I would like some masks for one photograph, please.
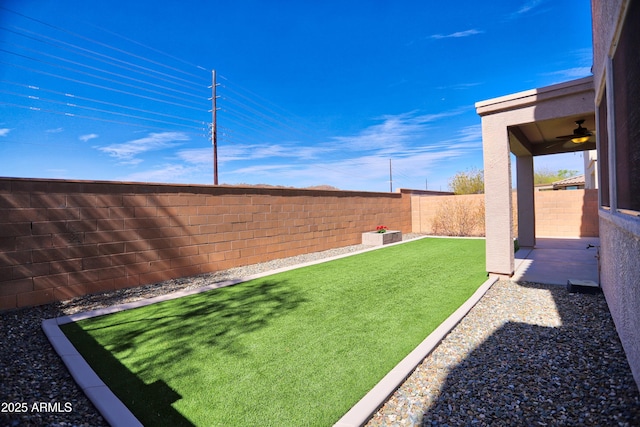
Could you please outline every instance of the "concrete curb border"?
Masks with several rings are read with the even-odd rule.
[[[98,376],[61,330],[59,326],[82,320],[136,308],[200,293],[215,289],[234,285],[258,278],[339,259],[435,236],[423,236],[418,238],[365,249],[322,259],[294,265],[236,279],[223,281],[199,288],[179,291],[142,300],[50,319],[43,320],[41,326],[44,333],[80,388],[112,427],[135,427],[143,425]],[[453,327],[458,323],[498,279],[494,278],[488,280],[458,309],[390,372],[363,398],[334,425],[338,427],[359,426],[365,423],[426,356],[431,352]]]
[[[395,367],[336,423],[333,427],[355,427],[364,425],[415,369],[439,344],[452,329],[456,326],[487,292],[499,278],[493,277],[485,281],[471,297],[452,314],[421,343]]]

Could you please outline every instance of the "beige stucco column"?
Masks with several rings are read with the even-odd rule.
[[[523,246],[535,246],[535,215],[533,177],[533,156],[561,152],[562,145],[555,144],[558,133],[552,129],[544,133],[535,125],[546,121],[552,126],[556,123],[555,119],[566,117],[583,118],[594,114],[594,100],[593,78],[588,77],[547,87],[517,93],[476,103],[476,111],[481,116],[484,160],[486,227],[486,267],[489,274],[512,275],[514,271],[514,260],[511,174],[510,153],[515,153],[517,160],[517,167],[519,243]],[[534,124],[525,134],[522,126]]]
[[[516,156],[517,181],[518,227],[518,240],[519,246],[528,247],[535,247],[535,212],[534,189],[534,179],[533,156]]]
[[[512,275],[514,271],[514,260],[513,245],[511,173],[509,135],[507,128],[498,115],[482,116],[482,129],[484,164],[485,196],[486,256],[486,268],[489,273],[504,275]]]

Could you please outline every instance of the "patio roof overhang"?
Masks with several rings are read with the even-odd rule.
[[[520,246],[535,246],[535,216],[533,178],[533,156],[590,150],[596,149],[595,94],[592,76],[475,103],[476,110],[482,119],[482,129],[484,164],[486,221],[487,271],[494,274],[510,276],[514,273],[512,196],[511,179],[511,153],[515,154],[517,163],[518,235]],[[586,143],[577,144],[556,137],[563,135],[571,135],[576,126],[576,120],[584,120],[583,126],[594,133]]]
[[[595,117],[593,76],[536,89],[530,90],[476,103],[476,111],[480,116],[497,115],[508,122],[509,140],[511,151],[516,155],[541,155],[590,150],[596,148],[595,135],[591,136],[587,143],[577,144],[556,138],[562,135],[570,135],[576,127],[576,120],[586,120],[582,126],[592,131],[596,128]]]

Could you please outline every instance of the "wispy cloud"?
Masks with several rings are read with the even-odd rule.
[[[0,137],[3,137],[8,135],[11,130],[10,128],[0,128]]]
[[[558,77],[559,82],[569,79],[575,79],[588,76],[592,74],[591,66],[593,61],[592,50],[591,48],[585,48],[583,49],[578,49],[567,53],[563,62],[558,66],[561,67],[564,65],[570,64],[573,66],[566,68],[560,68],[560,69],[542,74],[545,76],[553,76]]]
[[[544,9],[540,7],[548,0],[528,0],[522,4],[516,11],[510,14],[505,18],[508,20],[512,20],[517,19],[526,15],[537,14],[544,12],[549,9]]]
[[[336,147],[320,146],[303,146],[293,143],[280,143],[278,144],[237,144],[226,147],[218,152],[218,159],[220,163],[236,161],[249,161],[263,159],[270,159],[281,158],[294,159],[298,161],[310,160],[319,158],[331,151],[335,151]],[[194,149],[182,150],[178,152],[178,156],[183,160],[193,164],[204,163],[211,163],[212,159],[212,152],[211,148],[205,148],[201,149]]]
[[[444,90],[450,89],[455,90],[465,90],[473,88],[481,85],[484,84],[480,82],[477,82],[473,83],[460,83],[447,86],[441,86],[437,87],[437,89]]]
[[[54,128],[45,130],[46,133],[60,133],[64,131],[64,128],[60,127],[56,128]]]
[[[424,176],[441,166],[443,162],[450,165],[465,157],[482,149],[481,125],[472,125],[448,132],[441,129],[445,136],[437,137],[430,131],[437,127],[439,120],[459,114],[466,110],[461,109],[435,114],[422,114],[415,112],[384,116],[375,123],[355,135],[335,137],[330,143],[336,149],[312,161],[306,161],[298,159],[294,162],[280,158],[267,162],[263,161],[236,169],[228,165],[224,180],[228,182],[273,183],[294,182],[299,186],[326,184],[344,188],[345,182],[349,182],[349,188],[387,191],[389,184],[389,159],[392,159],[394,171],[398,171],[400,182],[404,181],[406,186],[415,185],[407,181],[418,176],[420,182],[424,182]]]
[[[434,39],[456,38],[460,38],[467,37],[484,33],[485,32],[480,30],[474,29],[468,29],[470,30],[461,31],[443,35],[444,34],[435,34],[430,36],[429,38]]]
[[[356,135],[348,136],[339,136],[334,138],[333,142],[339,146],[343,150],[383,150],[383,152],[393,152],[399,149],[409,142],[424,138],[431,124],[437,120],[462,114],[467,109],[457,109],[434,114],[419,114],[412,112],[396,115],[387,115],[382,117],[380,123],[369,126]]]
[[[591,75],[591,67],[574,67],[543,74],[549,76],[558,76],[564,79],[574,79]]]
[[[100,136],[94,133],[90,133],[92,134],[81,135],[78,139],[84,142],[87,142],[92,139],[98,138]]]
[[[200,148],[194,149],[180,150],[177,154],[180,160],[192,164],[211,164],[213,160],[212,159],[212,148]]]
[[[184,141],[191,139],[186,134],[179,132],[163,132],[161,133],[151,133],[146,137],[118,144],[113,144],[106,146],[99,146],[95,148],[119,160],[123,164],[139,164],[143,159],[136,157],[146,152],[160,150],[180,145]]]
[[[539,6],[545,1],[543,0],[529,0],[520,7],[514,14],[515,15],[520,15],[525,14],[533,10]]]
[[[130,174],[122,178],[123,181],[142,182],[161,182],[165,183],[180,182],[187,182],[185,179],[193,174],[194,169],[181,164],[165,164],[147,171],[143,171]]]

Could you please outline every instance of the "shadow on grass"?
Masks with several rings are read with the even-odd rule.
[[[162,371],[168,382],[173,378],[190,378],[201,374],[198,364],[179,362],[196,352],[228,352],[237,357],[242,357],[246,350],[240,338],[266,326],[274,319],[295,309],[306,300],[297,292],[286,285],[286,281],[275,281],[271,279],[260,279],[191,296],[66,325],[62,329],[78,350],[102,379],[144,425],[191,426],[191,422],[170,405],[182,398],[164,380],[153,377],[152,372]],[[138,350],[143,342],[145,350],[144,355]]]
[[[620,425],[639,425],[640,419],[639,395],[603,295],[569,294],[564,287],[529,284],[520,284],[524,288],[544,289],[550,292],[562,322],[561,327],[543,326],[532,323],[509,321],[494,331],[491,336],[450,371],[437,400],[425,412],[422,425]],[[513,309],[530,310],[522,306]]]

